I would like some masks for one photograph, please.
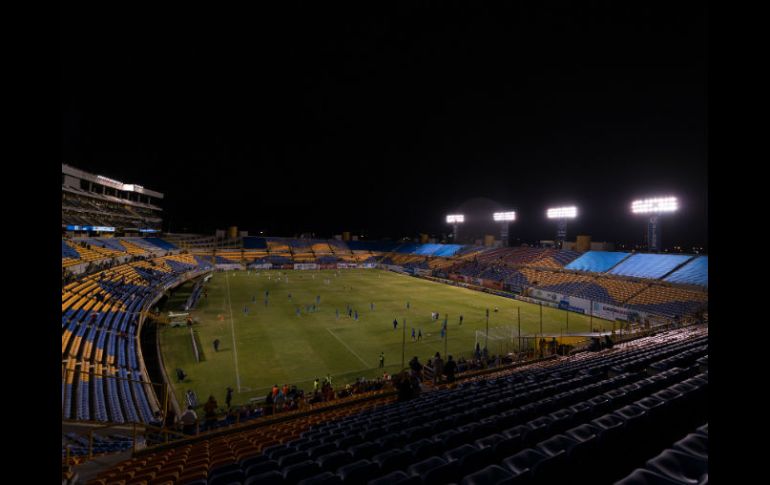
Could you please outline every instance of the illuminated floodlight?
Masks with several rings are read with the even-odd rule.
[[[447,215],[446,218],[447,223],[452,224],[463,223],[464,221],[464,215]]]
[[[657,214],[678,211],[678,202],[676,197],[663,197],[661,198],[655,198],[633,201],[631,207],[632,213],[639,214]]]
[[[577,214],[577,207],[573,206],[566,207],[552,208],[547,210],[547,217],[550,219],[567,219],[576,218]]]
[[[510,211],[506,212],[495,212],[493,215],[494,221],[502,222],[505,221],[514,221],[516,218],[516,213],[513,211]]]

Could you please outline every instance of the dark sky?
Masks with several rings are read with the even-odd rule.
[[[582,213],[569,232],[591,234],[596,241],[643,242],[645,223],[628,212],[634,197],[673,194],[680,197],[683,210],[663,222],[664,245],[707,244],[707,35],[705,2],[666,3],[589,1],[570,6],[544,1],[525,7],[510,3],[455,9],[385,3],[380,10],[343,9],[325,2],[265,7],[248,11],[210,5],[141,9],[76,3],[63,6],[61,29],[62,162],[90,171],[164,192],[167,224],[174,231],[209,232],[235,223],[242,229],[290,236],[304,231],[326,236],[348,229],[374,237],[449,232],[443,217],[477,198],[486,198],[519,212],[511,233],[525,240],[553,238],[554,228],[544,217],[546,206],[574,202]]]

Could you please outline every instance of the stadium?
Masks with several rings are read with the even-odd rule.
[[[61,294],[61,485],[281,485],[708,484],[709,235],[705,86],[705,9],[593,3],[579,8],[472,5],[457,12],[410,1],[408,8],[362,16],[327,5],[267,6],[241,13],[209,6],[202,12],[159,5],[151,13],[129,8],[106,17],[79,3],[62,9]],[[31,469],[23,482],[43,480]]]
[[[431,483],[443,483],[461,475],[472,481],[559,472],[559,463],[589,466],[591,453],[612,454],[613,440],[627,440],[650,424],[666,423],[666,433],[639,446],[650,451],[685,433],[674,447],[680,455],[703,447],[708,358],[708,256],[532,247],[500,247],[454,244],[244,236],[234,229],[227,238],[158,233],[160,193],[62,165],[62,415],[64,431],[62,457],[66,465],[129,450],[135,456],[105,470],[89,483],[190,483],[358,481],[382,475],[369,483],[401,482],[423,475]],[[451,416],[427,420],[432,401],[454,404]],[[189,409],[196,413],[192,423],[174,421]],[[449,373],[441,356],[453,356]],[[475,395],[473,402],[460,403],[469,392]]]

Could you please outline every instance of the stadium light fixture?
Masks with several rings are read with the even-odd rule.
[[[678,198],[672,196],[660,197],[632,201],[631,210],[633,214],[649,215],[647,240],[648,244],[648,250],[658,252],[662,246],[662,239],[659,224],[659,216],[677,211],[679,208]]]
[[[460,214],[453,214],[451,215],[447,215],[446,218],[447,223],[453,224],[453,243],[456,243],[458,238],[458,230],[459,224],[464,223],[464,215]]]
[[[515,211],[509,211],[505,212],[494,212],[493,217],[494,221],[502,222],[505,221],[513,221],[516,219],[516,215]]]
[[[573,206],[568,207],[551,208],[547,210],[547,217],[550,219],[572,219],[577,217],[577,207]]]
[[[559,248],[563,247],[563,244],[566,239],[567,233],[567,220],[576,218],[578,212],[576,206],[567,206],[565,207],[547,208],[547,218],[557,220],[557,233],[556,238]]]
[[[672,212],[678,210],[678,201],[676,197],[659,197],[633,201],[631,207],[632,212],[636,214],[658,214]]]
[[[503,247],[507,247],[509,239],[509,223],[516,220],[516,215],[515,211],[505,211],[501,212],[497,212],[493,213],[493,217],[494,221],[501,223],[501,239]]]

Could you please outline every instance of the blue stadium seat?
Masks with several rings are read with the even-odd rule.
[[[673,450],[664,450],[662,453],[647,462],[647,468],[654,472],[679,483],[688,483],[697,484],[703,480],[707,475],[708,471],[708,461],[679,451]]]
[[[589,251],[565,266],[565,269],[579,271],[601,273],[605,272],[629,256],[631,253],[619,252]]]
[[[497,465],[492,465],[464,477],[460,483],[462,485],[506,485],[521,482],[514,482],[514,479],[518,476],[522,475],[518,472],[509,470]]]

